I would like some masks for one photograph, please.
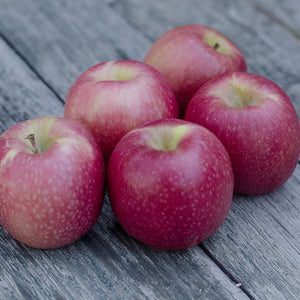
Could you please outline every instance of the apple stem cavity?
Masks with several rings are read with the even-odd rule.
[[[216,42],[213,47],[216,51],[220,46],[220,44]]]
[[[28,135],[25,139],[29,140],[31,144],[33,149],[33,153],[38,154],[36,153],[41,153],[41,152],[38,147],[36,143],[35,137],[34,133],[32,133]]]

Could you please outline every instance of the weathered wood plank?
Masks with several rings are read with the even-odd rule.
[[[100,219],[91,231],[80,240],[68,246],[54,250],[40,250],[29,248],[14,240],[0,227],[0,299],[135,299],[189,299],[202,297],[210,299],[249,299],[246,295],[236,286],[200,248],[196,247],[188,251],[176,252],[164,252],[151,249],[128,237],[120,228],[114,218],[106,198],[106,203]],[[62,115],[63,105],[57,98],[10,48],[0,38],[0,116],[1,124],[0,133],[16,122],[26,119],[46,115]]]
[[[287,0],[283,1],[277,0],[266,0],[262,1],[258,0],[252,0],[255,4],[256,9],[269,17],[274,23],[278,23],[279,25],[284,27],[294,35],[298,39],[300,39],[300,17],[299,0]]]
[[[300,211],[299,197],[300,177],[300,165],[298,166],[295,173],[285,185],[269,195],[254,197],[249,197],[235,196],[234,201],[229,216],[220,230],[212,237],[202,244],[214,255],[217,260],[229,270],[236,280],[241,282],[243,285],[254,297],[268,299],[297,299],[300,292],[300,251],[299,247],[300,235],[300,221],[299,217]]]
[[[101,219],[89,233],[79,241],[60,249],[43,251],[28,248],[12,240],[7,234],[0,232],[0,254],[3,260],[1,264],[0,299],[19,299],[23,297],[27,299],[63,298],[70,299],[146,299],[195,299],[202,296],[211,299],[249,299],[246,295],[230,281],[208,257],[203,252],[196,248],[187,251],[177,252],[164,252],[151,249],[129,238],[119,227],[112,217],[110,207],[106,204]]]
[[[101,1],[51,1],[51,4],[41,1],[34,1],[24,0],[21,5],[18,0],[2,0],[0,14],[0,30],[7,38],[26,59],[57,92],[63,100],[71,84],[84,70],[102,61],[131,58],[132,59],[141,59],[146,47],[150,46],[150,41],[140,35],[136,29],[128,24],[123,18],[116,14]]]
[[[28,68],[17,55],[13,53],[11,49],[0,39],[0,51],[1,55],[0,62],[0,134],[9,127],[16,123],[30,118],[34,118],[49,115],[63,116],[63,103],[56,99],[51,91],[39,81],[34,74],[28,70]]]

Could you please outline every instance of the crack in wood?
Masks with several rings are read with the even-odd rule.
[[[64,103],[64,101],[55,90],[39,73],[32,65],[23,54],[19,51],[18,50],[3,33],[3,32],[0,31],[0,37],[12,50],[28,67],[37,77],[56,97],[63,105]]]
[[[295,30],[292,28],[284,21],[283,20],[272,13],[268,11],[263,7],[261,5],[255,4],[254,6],[256,10],[263,14],[271,20],[279,25],[286,30],[291,34],[297,39],[300,40],[300,33]]]
[[[226,276],[238,287],[248,296],[250,300],[255,300],[254,296],[244,287],[241,281],[233,276],[229,270],[227,270],[221,262],[211,254],[211,252],[202,244],[197,245],[202,249],[207,256],[211,259]]]

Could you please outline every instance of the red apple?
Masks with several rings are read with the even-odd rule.
[[[108,185],[110,202],[114,213],[121,225],[128,234],[150,246],[160,249],[171,250],[190,248],[214,233],[224,220],[229,210],[231,204],[233,191],[233,175],[230,159],[222,143],[209,131],[203,127],[182,120],[166,119],[153,122],[130,132],[120,140],[112,154],[108,167]]]
[[[190,102],[185,115],[185,119],[204,126],[216,134],[225,146],[231,158],[235,180],[235,192],[246,194],[260,194],[270,192],[284,183],[291,175],[296,166],[300,149],[300,133],[299,122],[294,108],[290,100],[283,90],[273,82],[261,76],[245,73],[233,73],[221,76],[204,84],[198,91]]]
[[[77,120],[84,124],[92,133],[99,144],[105,160],[107,162],[112,151],[121,137],[131,130],[145,123],[158,119],[178,116],[178,108],[174,93],[162,75],[153,68],[143,63],[135,61],[113,61],[99,64],[85,71],[75,82],[71,87],[68,93],[65,106],[65,117]]]
[[[39,248],[54,248],[63,246],[80,238],[94,225],[100,213],[103,201],[105,165],[99,147],[87,129],[77,122],[55,117],[46,117],[20,122],[9,129],[0,136],[0,223],[14,238],[29,246]]]
[[[152,66],[162,73],[170,84],[174,91],[178,102],[180,115],[183,117],[187,106],[192,97],[203,83],[216,76],[225,73],[235,71],[246,71],[246,65],[245,60],[238,47],[227,38],[220,33],[210,28],[200,25],[184,25],[169,31],[161,36],[152,46],[143,61]]]

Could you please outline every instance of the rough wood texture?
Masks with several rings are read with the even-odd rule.
[[[18,122],[31,118],[35,118],[47,115],[52,115],[63,116],[63,103],[56,99],[54,94],[42,83],[36,75],[31,72],[27,66],[8,46],[4,41],[0,39],[0,51],[1,55],[0,62],[0,134],[9,127]]]
[[[254,197],[249,197],[235,196],[233,204],[229,215],[222,227],[215,235],[203,243],[203,244],[216,259],[220,263],[232,274],[236,281],[240,281],[243,285],[254,297],[266,299],[297,299],[300,289],[300,263],[299,242],[300,234],[299,230],[300,226],[300,221],[299,217],[300,213],[299,195],[300,175],[300,166],[298,165],[294,175],[284,186],[269,195]]]
[[[9,41],[25,58],[29,63],[58,93],[63,100],[71,84],[84,70],[102,61],[131,58],[141,59],[146,48],[150,46],[151,42],[141,35],[133,26],[100,1],[95,0],[89,1],[51,1],[51,5],[42,1],[23,1],[21,6],[18,0],[2,0],[0,15],[0,31]]]
[[[280,27],[284,28],[288,35],[292,35],[294,40],[300,41],[300,5],[298,0],[288,0],[284,1],[276,0],[269,0],[263,1],[257,0],[253,0],[255,4],[255,9],[264,15],[272,24],[275,23]],[[294,44],[289,44],[289,41],[285,39],[284,35],[282,35],[283,38],[278,37],[278,42],[277,47],[281,47],[285,44],[285,48],[289,50],[285,53],[284,52],[281,60],[284,61],[288,60],[292,63],[295,63],[284,69],[286,70],[290,69],[293,70],[295,65],[299,65],[297,62],[297,57],[293,56],[290,59],[290,50],[296,53],[300,51],[300,47]],[[300,82],[299,78],[298,78],[285,87],[289,96],[290,96],[296,106],[298,116],[300,116],[300,103],[299,99],[300,89]],[[277,45],[274,43],[274,47]]]
[[[300,39],[300,17],[299,0],[285,0],[284,2],[279,0],[263,0],[265,1],[257,0],[252,0],[255,4],[255,8],[259,11],[268,16],[274,23],[278,23],[280,26],[285,27],[285,29],[289,31],[294,35],[296,39]]]
[[[176,252],[163,252],[151,249],[131,239],[120,229],[115,220],[111,218],[110,208],[106,204],[100,220],[90,232],[82,239],[70,245],[60,249],[43,251],[28,248],[14,241],[6,234],[0,231],[0,269],[1,273],[0,290],[0,299],[139,299],[195,299],[201,296],[208,299],[249,299],[239,288],[235,286],[225,274],[210,260],[206,254],[197,247],[188,251]]]
[[[59,250],[43,251],[30,249],[12,240],[4,231],[0,230],[0,298],[81,298],[163,298],[244,299],[248,296],[260,299],[297,299],[300,292],[299,216],[300,170],[299,165],[291,179],[281,188],[271,194],[258,197],[246,197],[236,196],[229,216],[218,232],[200,246],[184,252],[163,252],[150,249],[128,237],[119,227],[107,205],[94,229],[80,241]],[[63,100],[71,83],[85,69],[101,61],[126,58],[141,60],[153,41],[166,31],[178,25],[189,23],[200,23],[213,27],[228,36],[239,46],[246,57],[250,72],[261,74],[273,80],[283,87],[291,97],[300,115],[300,104],[297,98],[300,91],[300,64],[296,63],[299,57],[300,41],[295,34],[298,25],[291,31],[292,19],[300,13],[296,0],[280,1],[274,0],[249,2],[245,0],[165,1],[112,0],[98,1],[52,1],[46,4],[41,1],[28,0],[20,2],[15,0],[2,0],[0,14],[0,34],[18,54],[14,54],[0,39],[0,125],[3,130],[17,121],[46,114],[61,114]],[[288,17],[291,6],[294,12],[290,22]],[[233,283],[242,283],[243,292]],[[290,28],[279,22],[276,18],[283,20]]]

